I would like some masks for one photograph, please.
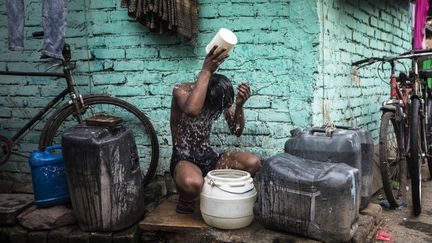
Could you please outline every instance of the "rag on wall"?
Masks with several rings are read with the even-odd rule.
[[[167,33],[174,33],[176,32],[195,45],[198,32],[198,4],[197,0],[121,0],[121,6],[128,9],[128,15],[147,27],[152,31],[162,34]]]

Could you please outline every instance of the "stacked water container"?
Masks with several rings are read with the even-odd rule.
[[[254,211],[257,220],[263,225],[268,228],[299,234],[326,242],[344,242],[349,241],[357,230],[357,221],[360,208],[367,206],[371,194],[373,147],[373,142],[368,132],[362,129],[342,128],[333,129],[309,128],[302,131],[298,129],[291,132],[292,136],[285,144],[285,153],[276,155],[264,161],[262,169],[256,175],[258,198]]]

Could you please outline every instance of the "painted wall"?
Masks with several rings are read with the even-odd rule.
[[[318,2],[318,13],[320,20],[320,63],[318,67],[319,72],[316,76],[316,82],[314,90],[313,115],[313,124],[318,125],[332,121],[336,124],[361,127],[369,129],[376,143],[379,132],[380,108],[383,102],[389,98],[389,66],[384,66],[387,71],[379,73],[384,78],[382,82],[377,72],[377,63],[359,71],[360,78],[357,82],[350,63],[372,56],[390,56],[399,54],[411,49],[411,33],[409,7],[409,2],[404,0],[386,1],[323,0]],[[403,70],[403,66],[397,65],[398,69]]]
[[[168,120],[172,87],[177,83],[195,80],[205,57],[204,48],[220,27],[227,27],[235,31],[240,43],[219,71],[232,79],[235,84],[245,80],[250,83],[254,95],[248,102],[246,108],[246,127],[244,135],[239,138],[228,134],[227,125],[221,120],[215,125],[212,140],[218,151],[237,149],[256,152],[264,156],[282,151],[282,146],[293,126],[305,126],[311,123],[314,75],[318,61],[319,25],[315,1],[233,0],[200,0],[200,30],[198,45],[194,48],[175,36],[162,36],[152,33],[128,17],[125,9],[120,8],[120,0],[95,1],[85,0],[68,1],[68,18],[67,41],[72,47],[73,57],[77,62],[75,77],[81,92],[109,92],[134,104],[149,116],[157,131],[161,150],[159,173],[168,168],[171,149],[171,140]],[[0,124],[1,134],[10,135],[53,96],[65,86],[60,80],[47,80],[40,78],[0,77]],[[26,1],[26,50],[22,53],[7,51],[7,20],[4,1],[0,1],[0,8],[0,41],[0,69],[19,70],[44,70],[52,64],[39,60],[38,50],[41,46],[41,40],[30,38],[32,32],[40,30],[40,1]],[[29,177],[29,168],[25,158],[13,156],[12,160],[0,167],[2,177]],[[20,145],[22,151],[28,153],[37,147],[40,126],[30,133]]]
[[[200,0],[200,32],[197,46],[193,47],[175,36],[162,36],[152,33],[128,17],[125,9],[120,8],[120,1],[73,0],[68,3],[69,14],[68,18],[67,41],[72,47],[73,58],[77,61],[75,80],[81,92],[109,92],[134,104],[149,116],[158,134],[161,155],[158,169],[160,173],[168,169],[171,147],[171,139],[168,121],[172,87],[177,83],[195,80],[202,64],[205,46],[220,27],[227,27],[236,32],[239,42],[231,56],[222,66],[219,71],[232,79],[235,84],[245,80],[249,81],[254,94],[246,105],[246,128],[243,136],[239,138],[228,134],[228,128],[222,119],[215,124],[212,139],[217,151],[238,150],[253,151],[265,157],[280,152],[292,128],[314,125],[322,125],[327,117],[340,124],[366,126],[376,134],[377,122],[379,118],[379,101],[383,100],[386,89],[371,71],[365,72],[359,87],[355,86],[351,78],[350,62],[366,56],[400,52],[409,47],[408,3],[404,1],[379,1],[311,0],[280,1],[276,0]],[[0,77],[0,134],[11,135],[30,117],[52,97],[64,87],[62,80],[22,77]],[[31,39],[31,32],[41,30],[40,1],[26,0],[26,50],[21,53],[7,51],[7,19],[3,0],[0,4],[0,69],[19,70],[45,70],[53,64],[40,60],[37,50],[41,48],[41,39]],[[29,168],[25,158],[14,155],[9,162],[0,167],[0,178],[29,179]],[[37,147],[40,125],[19,144],[22,151],[27,154]]]

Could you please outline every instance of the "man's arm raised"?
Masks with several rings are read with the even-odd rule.
[[[215,51],[217,47],[215,45],[207,55],[204,61],[202,68],[197,81],[193,84],[182,84],[174,86],[173,93],[174,99],[176,103],[185,114],[192,116],[196,116],[200,114],[202,110],[206,96],[209,82],[212,74],[227,57],[224,53],[226,49],[222,48],[220,51],[216,52]]]

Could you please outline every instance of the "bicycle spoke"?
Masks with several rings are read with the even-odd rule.
[[[399,132],[399,124],[394,120],[395,116],[394,112],[389,111],[382,114],[380,132],[380,142],[379,146],[380,166],[384,191],[387,199],[392,207],[398,207],[404,199],[403,186],[402,182],[404,175],[401,168],[404,166],[404,160],[401,160],[398,143],[400,135]]]

